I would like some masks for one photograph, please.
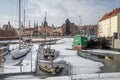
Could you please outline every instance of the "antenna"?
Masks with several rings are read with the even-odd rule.
[[[79,27],[80,35],[82,35],[82,25],[81,27],[82,22],[82,18],[79,14],[80,24],[79,22]]]

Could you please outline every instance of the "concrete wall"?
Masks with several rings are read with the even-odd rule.
[[[120,12],[118,15],[118,33],[120,33]]]
[[[120,49],[120,39],[115,39],[114,42],[114,49]]]

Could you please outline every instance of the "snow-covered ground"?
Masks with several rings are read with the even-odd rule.
[[[71,38],[65,38],[61,40],[60,39],[57,43],[59,44],[53,45],[50,47],[53,48],[59,51],[60,51],[60,55],[55,61],[55,62],[59,61],[63,61],[61,60],[68,62],[66,63],[70,64],[70,72],[71,76],[72,74],[75,75],[79,74],[92,73],[98,72],[101,70],[99,69],[101,65],[102,67],[103,65],[103,64],[99,62],[96,62],[91,60],[85,59],[77,55],[77,51],[73,50],[72,49],[72,45],[73,39]]]
[[[120,52],[109,50],[96,49],[89,49],[91,50],[87,49],[89,50],[81,50],[83,51],[92,52],[104,54],[120,54]]]
[[[61,52],[60,53],[60,54],[58,58],[54,60],[54,62],[65,61],[69,64],[69,69],[70,67],[69,74],[68,76],[61,76],[49,77],[45,79],[42,80],[68,80],[74,79],[79,80],[79,79],[88,80],[119,80],[120,78],[120,73],[96,73],[100,71],[100,66],[103,66],[103,64],[99,62],[97,62],[83,58],[77,55],[77,51],[73,50],[72,49],[72,45],[71,47],[73,39],[71,38],[63,38],[65,39],[58,40],[56,44],[52,45],[51,44],[51,48],[55,49]],[[35,65],[36,57],[39,45],[38,44],[34,44],[30,53],[28,53],[26,57],[24,59],[22,63],[22,71],[27,72],[31,71],[31,52],[32,54],[32,71],[34,71],[35,67]],[[15,71],[19,72],[20,70],[20,66],[16,66],[9,64],[10,65],[5,65],[3,69],[5,70],[2,72],[13,72],[11,71],[15,72]],[[9,77],[5,79],[8,80],[6,79],[11,80],[24,80],[22,79],[19,78],[23,78],[26,80],[39,80],[39,78],[39,77],[28,78],[30,79],[27,78],[29,77],[25,78],[23,77],[25,76],[20,76],[22,77],[17,78],[19,77]],[[12,69],[7,69],[7,68],[11,68]],[[43,79],[40,79],[41,80]]]

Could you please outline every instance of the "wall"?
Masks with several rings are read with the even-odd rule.
[[[118,33],[120,33],[120,12],[118,15]]]
[[[113,33],[116,32],[117,32],[117,28],[118,24],[117,23],[118,17],[116,16],[109,18],[102,21],[98,23],[99,29],[99,37],[109,37],[113,36]]]
[[[120,39],[115,39],[114,42],[114,49],[120,49]]]

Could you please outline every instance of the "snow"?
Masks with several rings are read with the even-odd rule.
[[[60,56],[55,60],[53,61],[55,62],[62,61],[66,61],[69,65],[70,63],[70,73],[76,75],[78,74],[91,73],[99,72],[101,70],[99,69],[102,65],[103,67],[103,64],[99,62],[96,62],[91,60],[85,59],[77,55],[77,51],[73,50],[69,50],[67,49],[72,49],[72,43],[73,39],[71,38],[65,38],[61,40],[60,39],[57,43],[59,44],[53,45],[52,44],[51,48],[55,49],[59,51],[60,51]]]
[[[75,75],[71,76],[72,79],[76,79],[89,80],[120,80],[120,73],[99,73],[97,74],[87,74]]]
[[[92,49],[90,50],[84,50],[82,51],[92,52],[104,54],[120,54],[120,52],[109,50],[96,49]]]
[[[100,67],[104,65],[100,62],[97,62],[83,58],[77,55],[77,51],[73,50],[72,47],[72,43],[73,39],[71,38],[64,38],[62,39],[57,41],[56,44],[52,45],[51,46],[52,49],[56,49],[56,50],[60,51],[59,56],[54,61],[54,62],[65,61],[69,64],[70,71],[68,72],[70,72],[68,76],[62,76],[48,77],[44,79],[40,79],[41,80],[72,80],[70,79],[79,80],[119,80],[120,78],[120,73],[96,73],[100,71]],[[39,45],[40,44],[34,44],[31,49],[30,54],[29,52],[25,58],[24,56],[24,59],[21,64],[22,64],[22,71],[25,72],[30,72],[31,70],[31,55],[32,57],[32,71],[36,70],[35,69],[35,66],[37,54],[38,49]],[[8,63],[10,64],[4,64],[6,65],[2,64],[4,65],[2,69],[2,67],[0,67],[0,71],[3,70],[3,73],[11,73],[20,72],[20,66],[14,66],[13,63]],[[10,77],[9,77],[4,80],[10,79],[9,80],[39,80],[39,78],[41,77],[37,77],[30,75],[29,74],[29,79],[27,76],[25,79],[25,75],[20,76]],[[113,53],[117,54],[117,53],[109,51],[105,50],[106,51],[98,50],[93,50],[91,51],[96,51],[108,53],[109,52],[109,53]],[[13,45],[11,45],[10,48],[13,49]],[[19,61],[18,59],[17,63]],[[15,62],[14,60],[13,62]],[[2,73],[1,71],[0,73]]]
[[[17,42],[15,43],[24,42],[22,40],[18,41],[20,40],[7,40],[3,41],[0,41],[0,43],[8,43],[15,42],[13,43]]]

